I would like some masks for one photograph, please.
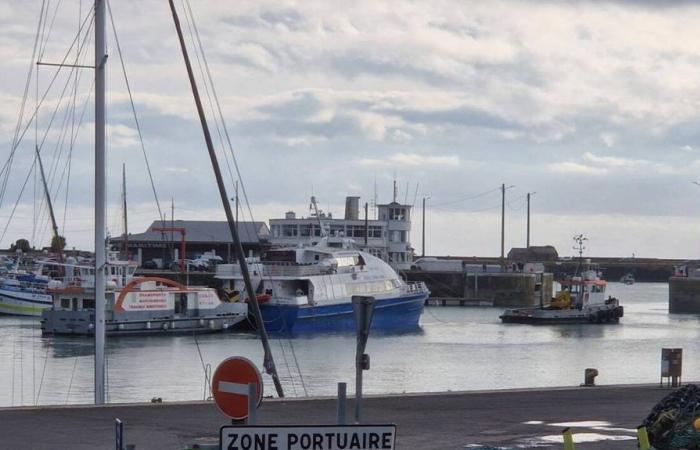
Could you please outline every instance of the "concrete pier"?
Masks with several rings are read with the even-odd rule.
[[[632,385],[579,388],[563,388],[378,396],[366,397],[364,410],[367,423],[395,423],[397,427],[397,448],[410,450],[461,449],[470,444],[539,449],[559,450],[563,447],[555,441],[564,427],[572,427],[577,450],[636,450],[635,429],[658,401],[671,391],[656,385]],[[212,402],[178,403],[22,408],[0,408],[0,448],[17,449],[70,449],[75,450],[114,449],[114,418],[120,418],[125,424],[125,441],[138,449],[177,450],[193,443],[216,443],[218,428],[228,422]],[[333,424],[336,416],[335,399],[266,399],[258,413],[258,424]]]
[[[669,278],[669,313],[694,314],[700,313],[700,278],[676,277]]]

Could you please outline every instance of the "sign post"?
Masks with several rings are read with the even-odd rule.
[[[368,296],[353,296],[352,300],[354,315],[356,323],[357,335],[356,362],[356,379],[355,402],[355,422],[360,424],[361,416],[363,370],[369,370],[370,366],[370,360],[369,355],[365,354],[366,343],[368,339],[373,316],[375,298]]]
[[[232,357],[223,361],[216,369],[212,378],[212,391],[215,402],[223,413],[235,420],[243,420],[249,417],[249,411],[253,411],[250,418],[255,421],[255,409],[262,403],[263,389],[262,377],[256,366],[248,358],[238,357]]]

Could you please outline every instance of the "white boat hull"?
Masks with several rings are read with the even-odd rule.
[[[52,296],[44,293],[30,292],[20,290],[0,289],[0,314],[16,315],[21,316],[41,316],[42,311],[52,306]]]

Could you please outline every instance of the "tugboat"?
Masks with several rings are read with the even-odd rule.
[[[585,323],[619,323],[619,319],[624,316],[624,310],[617,299],[612,297],[605,297],[606,281],[601,279],[598,271],[590,268],[579,276],[568,279],[561,282],[562,289],[548,306],[541,305],[541,307],[512,309],[506,310],[500,317],[503,323],[546,324]]]
[[[560,282],[562,289],[547,307],[541,303],[539,307],[511,309],[505,311],[500,317],[503,323],[546,324],[591,323],[619,323],[619,319],[623,317],[624,311],[617,298],[605,297],[607,282],[600,278],[600,272],[592,266],[590,260],[586,259],[586,269],[582,271],[580,276],[575,276]],[[573,237],[575,244],[574,248],[579,254],[579,262],[577,270],[582,267],[584,244],[587,239],[582,233]]]
[[[621,276],[620,282],[625,284],[627,285],[631,285],[635,283],[635,279],[633,274],[631,273],[627,273],[627,274],[622,277]]]

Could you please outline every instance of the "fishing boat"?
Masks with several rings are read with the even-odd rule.
[[[621,276],[620,282],[625,284],[627,285],[631,285],[635,283],[635,278],[633,274],[631,273],[627,273],[627,274],[622,277]]]
[[[226,331],[247,318],[247,305],[222,301],[213,288],[185,286],[172,280],[156,277],[135,277],[124,286],[106,289],[106,303],[105,322],[106,334],[116,336],[154,334],[213,333]],[[42,333],[46,335],[93,335],[95,331],[95,289],[79,286],[67,286],[51,290],[53,297],[52,309],[43,310],[41,324]]]
[[[561,281],[562,289],[549,304],[533,308],[508,309],[500,317],[503,323],[542,324],[590,323],[619,323],[619,319],[624,316],[624,309],[616,298],[605,296],[607,282],[601,279],[598,270],[590,268],[577,276]]]
[[[344,241],[342,248],[330,247],[325,237],[318,244],[308,247],[275,249],[265,252],[259,260],[248,259],[248,265],[267,332],[278,334],[347,331],[355,329],[351,297],[356,295],[373,296],[375,301],[372,329],[382,331],[398,331],[418,328],[425,301],[430,293],[423,282],[404,282],[386,262],[368,253],[355,249],[350,238]],[[217,278],[222,280],[226,291],[235,297],[246,291],[239,265],[224,264],[217,267]]]

